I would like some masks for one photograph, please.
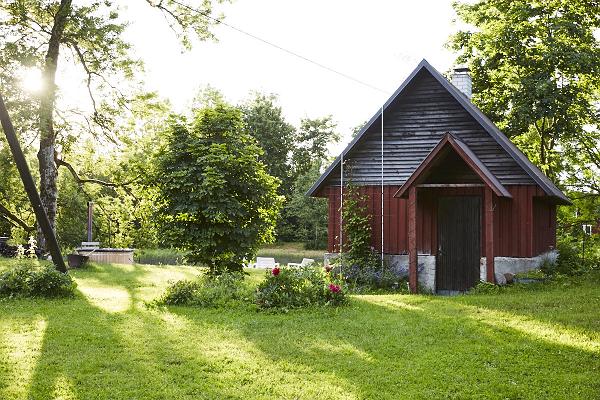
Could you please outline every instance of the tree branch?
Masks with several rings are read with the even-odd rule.
[[[111,187],[121,187],[129,185],[135,182],[138,177],[132,180],[125,182],[119,183],[106,181],[94,178],[81,178],[73,166],[69,163],[59,158],[55,158],[58,167],[63,166],[67,168],[70,172],[74,179],[80,184],[90,183],[97,184],[102,186]]]
[[[30,226],[24,221],[16,215],[13,213],[7,208],[4,205],[0,204],[0,212],[5,218],[6,219],[15,224],[23,228],[26,232],[30,232],[36,229],[35,228],[35,227]]]
[[[129,185],[133,184],[139,179],[139,175],[132,179],[128,181],[119,183],[106,181],[94,178],[82,178],[71,164],[55,156],[57,167],[63,166],[67,168],[80,187],[81,186],[88,183],[91,184],[95,184],[115,189],[120,188],[133,198],[135,203],[139,203],[139,199],[134,195]]]

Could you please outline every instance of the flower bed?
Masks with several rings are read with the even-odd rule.
[[[255,300],[260,309],[277,309],[285,311],[290,309],[314,306],[330,305],[337,306],[346,302],[346,294],[340,282],[332,275],[330,271],[320,267],[307,266],[298,268],[281,268],[277,267],[267,271],[265,280],[258,285]]]

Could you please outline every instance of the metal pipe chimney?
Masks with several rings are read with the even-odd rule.
[[[87,242],[92,242],[92,233],[93,213],[93,207],[94,203],[90,200],[87,204],[88,208],[87,223]]]

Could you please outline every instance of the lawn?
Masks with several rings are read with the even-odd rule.
[[[323,262],[324,255],[328,250],[306,250],[303,243],[295,242],[281,242],[279,243],[272,244],[260,249],[258,253],[258,257],[274,257],[276,261],[282,265],[286,265],[291,262],[296,263],[300,263],[303,258],[311,258],[319,262]]]
[[[353,297],[350,305],[345,308],[298,311],[287,314],[263,314],[249,309],[210,310],[181,307],[147,308],[143,302],[159,295],[169,280],[194,277],[200,270],[183,266],[104,265],[71,272],[78,282],[79,296],[66,300],[0,300],[0,399],[11,399],[439,399],[600,399],[600,273],[563,284],[549,285],[536,290],[509,291],[501,294],[442,297],[408,295],[374,295]],[[251,279],[256,282],[264,272],[252,271]]]

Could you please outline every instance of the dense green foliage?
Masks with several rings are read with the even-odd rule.
[[[286,313],[261,313],[245,308],[222,309],[171,306],[166,308],[145,307],[144,303],[161,295],[170,280],[193,279],[202,272],[198,268],[112,265],[93,265],[86,269],[71,271],[80,292],[75,298],[62,300],[18,299],[0,301],[0,398],[13,400],[58,398],[99,399],[222,399],[226,398],[267,399],[424,399],[452,397],[459,399],[594,399],[600,389],[597,378],[600,365],[600,323],[598,319],[600,275],[582,276],[555,283],[541,284],[526,290],[507,289],[498,294],[447,297],[392,295],[351,296],[349,307],[318,307]],[[264,272],[252,269],[249,281],[262,280]]]
[[[289,311],[290,309],[326,305],[338,306],[347,302],[346,293],[339,280],[329,272],[320,266],[308,266],[295,268],[281,268],[277,267],[266,271],[265,279],[258,285],[256,295],[256,304],[262,309],[273,309],[281,311]]]
[[[473,75],[473,100],[553,181],[560,181],[580,190],[598,190],[599,154],[598,103],[600,92],[600,43],[594,35],[600,24],[600,6],[597,1],[581,0],[550,0],[545,2],[489,0],[457,4],[455,8],[459,18],[473,27],[456,33],[451,39],[451,47],[460,53],[458,62],[467,62]]]
[[[328,208],[327,199],[307,196],[306,193],[311,186],[317,181],[321,174],[321,163],[315,163],[309,170],[298,176],[292,187],[292,191],[286,204],[282,212],[282,220],[278,227],[278,237],[282,240],[291,240],[305,243],[307,249],[327,249],[328,219]]]
[[[360,187],[350,184],[344,187],[344,201],[342,211],[342,217],[345,239],[343,243],[343,252],[346,256],[346,261],[352,264],[357,264],[364,266],[371,264],[373,260],[374,250],[371,244],[372,236],[372,225],[373,215],[369,214],[366,204],[369,199],[366,195],[360,193]]]
[[[184,280],[178,281],[168,286],[164,294],[153,303],[159,305],[186,305],[204,307],[226,308],[238,306],[245,303],[249,303],[252,297],[252,292],[242,273],[238,272],[232,272],[218,275],[211,274],[207,274],[196,280]]]
[[[571,254],[573,270],[598,266],[600,258],[600,246],[598,235],[591,238],[583,235],[582,224],[596,225],[600,219],[600,130],[599,126],[600,76],[600,42],[597,35],[600,24],[600,3],[587,0],[552,0],[543,2],[490,0],[456,3],[455,8],[460,19],[471,26],[453,35],[450,46],[459,53],[458,62],[465,63],[470,67],[473,80],[473,100],[533,162],[567,193],[574,202],[572,207],[560,207],[558,233],[562,249]],[[588,257],[583,256],[584,241],[588,244]]]
[[[66,297],[73,296],[77,285],[73,280],[70,275],[59,272],[50,265],[46,264],[40,265],[37,261],[19,260],[11,267],[0,274],[0,297],[44,297],[48,298],[53,297]]]
[[[61,242],[72,243],[81,229],[76,223],[79,219],[66,218],[75,197],[81,197],[83,186],[100,185],[113,190],[124,185],[118,180],[107,180],[94,170],[90,174],[82,175],[79,165],[73,162],[87,141],[93,138],[96,151],[101,147],[119,147],[131,132],[121,124],[133,116],[134,103],[145,96],[141,78],[143,69],[124,33],[130,17],[119,2],[95,0],[81,3],[67,0],[31,1],[9,0],[0,3],[0,91],[4,96],[19,137],[38,181],[41,200],[52,227],[58,227]],[[213,12],[212,2],[208,0],[193,5],[199,12],[190,12],[188,1],[146,2],[147,6],[164,16],[167,23],[180,39],[184,47],[189,48],[191,36],[201,40],[213,38],[209,30],[215,19],[205,18]],[[34,229],[31,208],[25,199],[20,181],[15,181],[16,173],[14,164],[5,164],[1,169],[8,179],[0,179],[0,233],[21,239]],[[127,226],[114,226],[121,223],[121,218],[115,214],[112,231],[117,233],[116,241],[133,239],[119,236],[131,231]],[[38,72],[42,82],[38,89],[25,90],[23,85]],[[0,165],[9,154],[6,143],[0,138]],[[59,205],[61,194],[66,184],[69,198]],[[77,78],[67,93],[63,91],[63,83]],[[59,170],[66,171],[76,183],[66,182]],[[44,238],[40,234],[38,241],[44,248]],[[34,147],[38,147],[36,160]],[[131,222],[131,218],[125,221],[125,225]]]
[[[287,122],[283,116],[281,107],[277,105],[275,96],[256,93],[252,99],[240,106],[250,134],[255,137],[264,152],[261,158],[270,174],[280,179],[282,183],[277,192],[285,197],[284,206],[276,229],[278,240],[285,241],[301,241],[307,243],[308,248],[324,248],[326,244],[326,217],[327,209],[326,200],[319,198],[306,198],[305,193],[319,176],[321,169],[328,160],[328,146],[340,139],[331,116],[313,119],[305,118],[300,121],[300,126],[296,128]]]
[[[239,109],[220,103],[215,106],[197,110],[193,122],[189,123],[183,118],[171,120],[165,145],[157,155],[153,180],[158,189],[159,214],[163,222],[163,233],[174,247],[187,251],[187,260],[208,266],[211,272],[240,271],[244,263],[253,258],[260,246],[274,240],[274,228],[282,200],[276,192],[279,183],[277,179],[267,174],[264,164],[259,161],[262,151],[252,136],[248,134]]]
[[[244,121],[247,127],[248,133],[254,137],[259,145],[264,150],[259,159],[266,165],[267,172],[280,180],[281,184],[278,189],[279,194],[288,195],[295,178],[295,167],[292,161],[292,154],[295,149],[296,139],[296,128],[288,123],[283,116],[281,107],[276,104],[276,98],[273,94],[269,96],[259,93],[255,93],[252,99],[241,105]]]
[[[562,271],[571,270],[575,272],[580,272],[591,269],[600,269],[600,235],[597,233],[588,234],[584,232],[583,225],[591,226],[597,232],[597,227],[600,220],[600,196],[593,193],[572,193],[571,198],[573,202],[572,206],[563,206],[558,209],[558,249],[565,252],[565,256],[561,257],[563,265]],[[572,268],[567,268],[568,264]],[[568,252],[568,261],[566,261],[567,257]]]

